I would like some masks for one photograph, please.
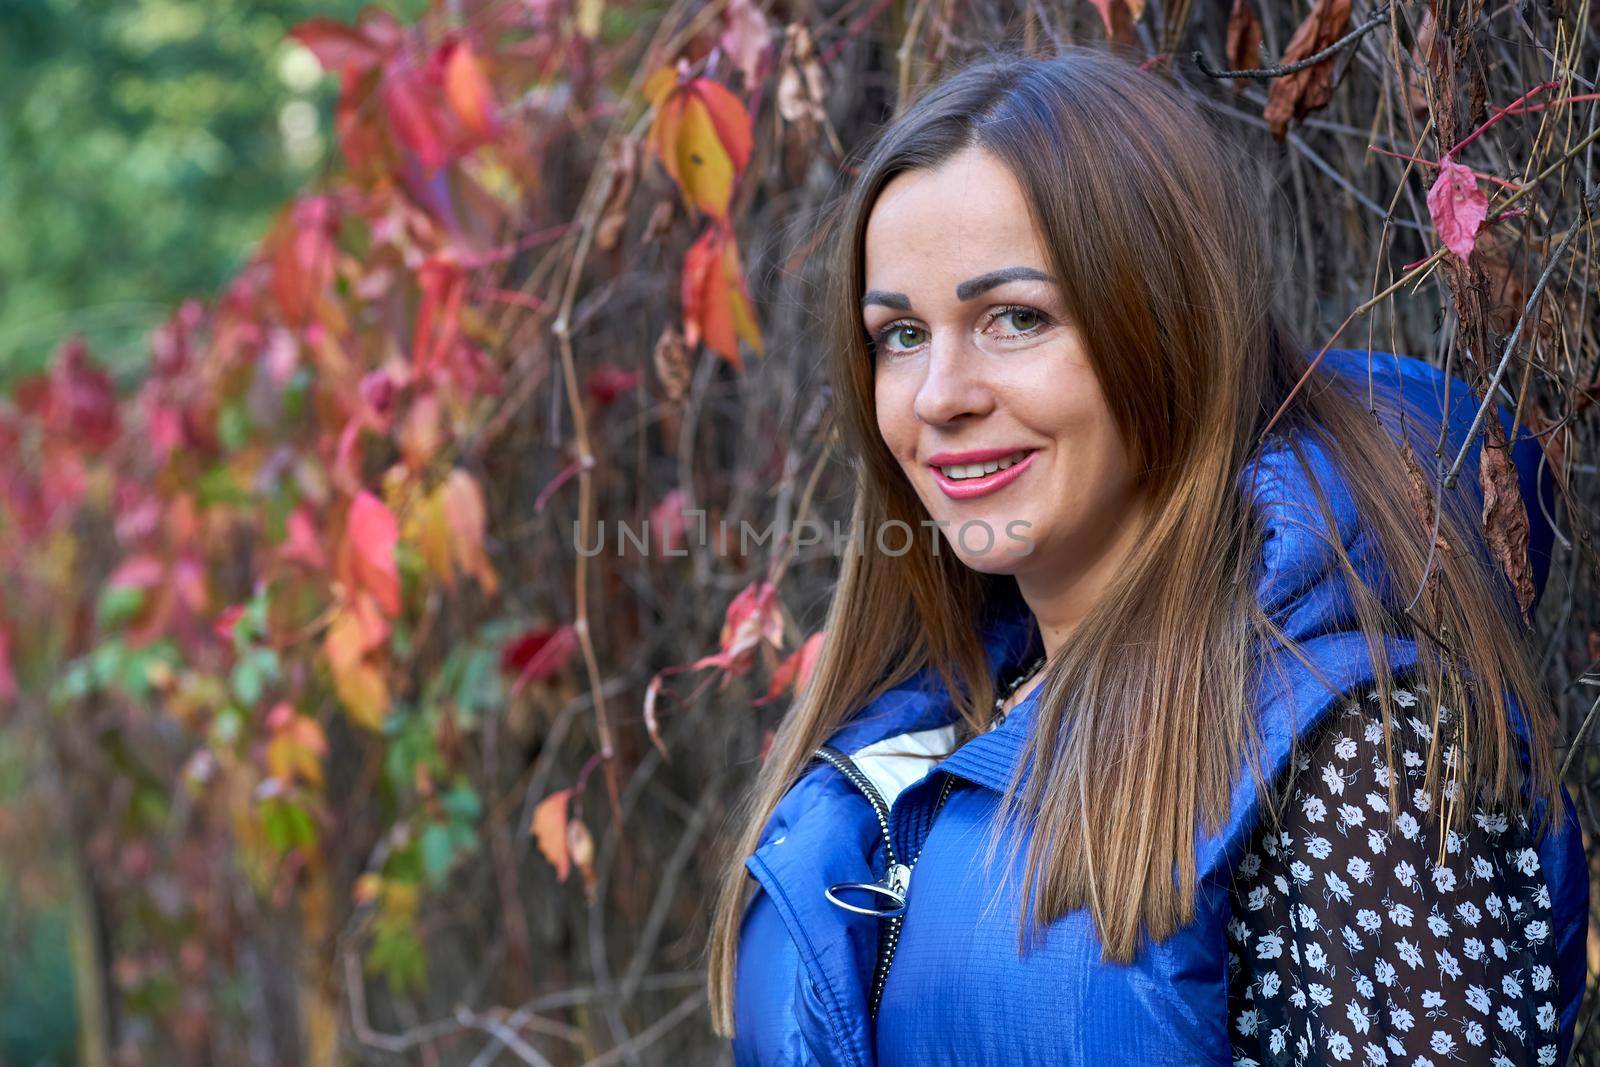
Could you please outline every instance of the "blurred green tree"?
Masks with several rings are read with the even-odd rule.
[[[120,376],[143,363],[147,330],[184,296],[210,292],[240,266],[278,206],[313,177],[330,146],[328,108],[335,87],[308,54],[285,38],[286,29],[308,16],[352,17],[361,0],[8,0],[0,6],[0,386],[42,365],[61,337],[80,330]],[[414,14],[427,0],[394,0],[380,6]]]

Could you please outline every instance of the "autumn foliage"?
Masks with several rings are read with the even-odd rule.
[[[314,19],[289,33],[337,83],[336,158],[321,181],[285,206],[226,289],[173,310],[138,381],[116,383],[76,338],[0,405],[0,722],[46,769],[0,827],[0,841],[71,840],[104,987],[99,1020],[119,1064],[488,1063],[521,1040],[555,1064],[636,1048],[643,1062],[709,1062],[698,958],[716,833],[787,701],[804,687],[825,636],[814,631],[837,562],[786,540],[721,550],[698,535],[708,522],[837,515],[849,474],[830,464],[830,428],[803,306],[830,182],[848,178],[847,152],[974,42],[1110,43],[1227,108],[1291,188],[1310,298],[1295,310],[1308,337],[1361,344],[1345,314],[1385,316],[1375,346],[1432,353],[1435,310],[1450,306],[1461,368],[1481,390],[1580,199],[1571,169],[1540,173],[1594,139],[1595,99],[1530,44],[1486,81],[1466,16],[1405,2],[1327,61],[1273,80],[1209,79],[1187,58],[1195,48],[1237,72],[1305,59],[1356,31],[1372,11],[1337,0],[1220,10],[1120,0],[1021,7],[914,3],[645,5],[478,2],[436,4],[414,24],[372,8],[353,24]],[[1569,264],[1521,334],[1509,390],[1553,457],[1576,546],[1593,510],[1594,302],[1580,302],[1594,267]],[[1592,554],[1576,547],[1547,626],[1552,677],[1564,685],[1595,670]],[[1532,30],[1577,68],[1570,15],[1547,7]],[[645,539],[586,553],[605,523],[649,521]],[[1402,276],[1430,296],[1395,296]]]

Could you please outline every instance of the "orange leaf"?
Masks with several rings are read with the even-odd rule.
[[[1307,68],[1272,80],[1268,92],[1268,103],[1264,113],[1272,136],[1279,141],[1284,140],[1290,120],[1302,117],[1326,105],[1331,98],[1335,56]],[[1313,8],[1292,36],[1282,56],[1282,63],[1287,64],[1302,60],[1334,43],[1348,28],[1352,0],[1315,0]]]
[[[674,71],[663,67],[646,80],[645,91],[657,110],[646,140],[691,204],[717,220],[726,220],[734,181],[748,163],[753,146],[750,116],[743,103],[724,86],[701,77],[680,84]]]
[[[443,77],[446,99],[456,117],[473,136],[484,141],[492,140],[498,134],[498,115],[493,90],[478,58],[469,42],[461,41],[450,48],[444,63]]]
[[[397,442],[404,460],[413,471],[421,471],[437,453],[443,441],[444,434],[440,406],[435,393],[427,392],[419,395],[414,399],[403,418],[397,434]]]
[[[486,509],[478,482],[464,469],[454,468],[437,492],[450,531],[452,556],[460,570],[476,577],[485,594],[493,595],[498,590],[498,579],[485,553]]]
[[[801,647],[784,660],[773,674],[768,690],[765,696],[753,702],[756,706],[760,706],[776,698],[785,690],[792,686],[797,695],[803,691],[812,673],[826,633],[820,631],[807,638]]]
[[[345,576],[356,588],[370,593],[389,616],[398,615],[400,608],[400,587],[395,558],[398,530],[396,520],[387,506],[370,492],[363,490],[353,499],[348,515],[344,542],[346,567]]]
[[[375,731],[380,729],[389,706],[389,694],[381,668],[367,659],[367,654],[377,648],[387,637],[389,625],[370,597],[362,596],[336,613],[324,637],[324,653],[328,660],[337,696],[354,722]]]
[[[742,339],[759,354],[763,351],[760,333],[751,310],[734,239],[723,227],[713,225],[699,238],[686,255],[682,279],[685,342],[692,348],[702,340],[736,367],[743,369],[738,340]]]
[[[292,782],[297,778],[319,788],[323,781],[322,759],[327,755],[327,742],[320,724],[309,716],[299,715],[288,703],[280,703],[268,715],[268,726],[271,733],[266,752],[266,763],[269,774],[285,782]]]
[[[542,854],[553,864],[559,881],[565,881],[571,869],[571,857],[568,845],[567,822],[572,789],[563,789],[545,798],[535,808],[530,829]]]

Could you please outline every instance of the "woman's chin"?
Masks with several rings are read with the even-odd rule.
[[[997,535],[992,541],[985,536],[979,526],[975,524],[967,527],[966,536],[962,538],[960,529],[954,526],[946,528],[944,535],[945,542],[944,551],[952,551],[969,568],[985,574],[1014,574],[1025,568],[1030,560],[1032,544],[1020,531],[1012,537],[1006,537],[1004,525],[996,527]]]

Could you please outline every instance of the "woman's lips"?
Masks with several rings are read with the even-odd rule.
[[[930,465],[934,480],[949,498],[961,500],[970,499],[998,491],[1018,478],[1028,468],[1037,452],[1032,450],[1021,460],[1009,467],[976,478],[952,479],[946,476],[938,465]]]

